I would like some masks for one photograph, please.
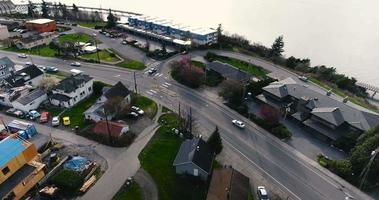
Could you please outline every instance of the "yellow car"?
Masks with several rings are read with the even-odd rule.
[[[63,117],[63,124],[66,126],[70,125],[70,118],[68,117]]]

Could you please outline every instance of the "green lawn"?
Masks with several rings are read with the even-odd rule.
[[[175,170],[172,164],[180,147],[182,140],[170,130],[176,126],[177,122],[177,116],[174,114],[165,114],[160,117],[159,121],[162,126],[157,131],[154,136],[138,157],[143,168],[151,175],[158,187],[159,197],[160,200],[172,200],[176,199],[185,200],[190,200],[194,199],[199,200],[205,199],[207,187],[205,183],[201,182],[201,183],[191,181],[187,179],[180,177],[175,174]]]
[[[312,77],[309,77],[309,80],[314,83],[326,89],[327,90],[331,90],[337,95],[341,97],[345,97],[348,96],[350,101],[355,104],[359,105],[363,107],[373,111],[379,113],[379,108],[364,101],[365,100],[361,98],[356,96],[352,96],[348,94],[342,90],[338,88],[334,87],[332,87],[328,84],[317,79]]]
[[[145,67],[144,63],[134,60],[127,60],[118,64],[115,64],[118,66],[124,68],[136,70],[142,70],[146,68],[146,65]]]
[[[123,186],[120,190],[113,198],[113,200],[141,200],[143,199],[143,195],[140,187],[137,183],[133,182],[131,186]]]
[[[136,106],[144,110],[146,116],[147,116],[152,119],[153,118],[154,118],[157,112],[158,108],[157,103],[152,100],[146,97],[138,95],[136,101]]]
[[[100,61],[111,62],[116,62],[121,60],[116,56],[117,55],[106,50],[102,50],[97,53],[85,54],[84,54],[80,56],[82,58],[92,60],[98,60],[97,54],[99,54]]]
[[[82,33],[72,33],[74,34],[69,34],[63,35],[59,37],[59,42],[62,44],[66,42],[82,42],[87,43],[92,41],[93,39],[90,35]]]
[[[261,77],[265,77],[267,73],[263,68],[250,64],[247,63],[236,59],[223,57],[222,56],[218,56],[214,59],[228,64],[229,64],[241,70],[254,76]]]
[[[18,49],[17,47],[13,47],[5,48],[3,50],[15,52],[29,54],[42,56],[47,57],[55,57],[56,53],[57,55],[57,50],[55,49],[53,49],[46,45],[38,47],[30,49],[32,50],[22,49]]]
[[[204,69],[206,65],[205,64],[205,63],[199,61],[193,60],[191,60],[191,64],[193,65],[201,68]]]
[[[79,26],[90,28],[95,28],[95,26],[105,26],[106,24],[106,22],[81,22],[77,24],[81,25]]]

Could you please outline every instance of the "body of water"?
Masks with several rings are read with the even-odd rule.
[[[61,0],[62,3],[70,4],[74,3],[78,5],[125,10],[172,20],[176,22],[196,27],[216,27],[220,22],[228,33],[237,33],[244,36],[253,42],[257,42],[270,46],[277,36],[283,35],[285,40],[285,56],[307,57],[311,59],[313,65],[325,65],[337,68],[338,72],[355,77],[360,81],[379,86],[379,54],[377,50],[379,46],[379,13],[377,9],[379,5],[379,1],[373,0],[349,0],[341,1],[319,0],[195,0],[188,1],[164,0],[155,1],[149,0],[132,1],[128,0],[82,0],[78,1],[68,0]]]

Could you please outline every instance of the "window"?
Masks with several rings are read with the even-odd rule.
[[[10,170],[6,165],[6,167],[2,169],[2,173],[5,175],[9,173],[10,171]]]

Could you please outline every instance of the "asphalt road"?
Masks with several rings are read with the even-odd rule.
[[[138,91],[143,94],[148,96],[166,106],[176,111],[179,99],[184,107],[186,105],[192,107],[194,115],[197,120],[198,124],[208,130],[212,130],[217,124],[225,142],[230,145],[251,163],[251,165],[259,168],[268,180],[270,180],[283,190],[289,193],[291,198],[295,199],[316,200],[320,199],[331,200],[329,199],[343,200],[347,195],[352,196],[356,199],[371,199],[369,197],[352,186],[328,171],[322,168],[315,162],[307,158],[291,147],[282,142],[246,119],[242,119],[247,125],[245,130],[238,129],[231,124],[231,119],[241,119],[242,117],[219,102],[215,101],[195,90],[189,89],[169,79],[168,74],[168,61],[159,65],[159,70],[157,76],[149,76],[143,72],[137,72]],[[130,86],[133,86],[133,73],[125,70],[101,65],[88,64],[82,63],[81,70],[99,80],[113,84],[120,80]],[[69,66],[69,62],[53,58],[45,58],[33,56],[33,62],[37,64],[50,65],[57,66],[60,70],[67,71],[74,67]],[[7,52],[1,52],[1,55],[6,55],[15,61],[20,59],[16,58],[15,54]]]

